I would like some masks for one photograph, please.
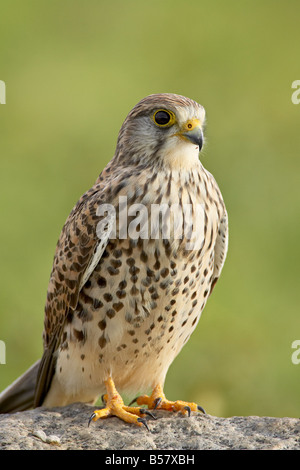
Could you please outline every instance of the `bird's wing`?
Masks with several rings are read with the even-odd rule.
[[[49,389],[55,369],[56,359],[55,352],[59,346],[64,325],[69,312],[76,309],[80,291],[98,263],[106,247],[113,229],[114,219],[107,211],[102,219],[97,211],[101,203],[110,201],[111,195],[111,185],[100,181],[80,199],[69,216],[62,230],[56,249],[47,295],[45,310],[44,339],[44,352],[38,372],[35,396],[35,406],[41,405]]]
[[[211,294],[214,287],[216,283],[220,276],[225,260],[228,248],[228,218],[227,213],[225,208],[223,215],[220,221],[216,240],[214,254],[214,269],[212,277],[210,293]]]

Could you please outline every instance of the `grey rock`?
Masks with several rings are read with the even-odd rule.
[[[113,417],[92,422],[88,428],[88,419],[96,407],[78,403],[69,406],[48,410],[44,408],[10,414],[0,415],[0,450],[52,450],[80,450],[84,449],[97,450],[188,450],[243,450],[285,450],[300,449],[300,419],[292,418],[259,417],[255,416],[222,418],[198,413],[194,413],[189,417],[176,413],[161,411],[155,411],[158,420],[147,418],[150,432],[144,427],[127,424],[117,418]]]

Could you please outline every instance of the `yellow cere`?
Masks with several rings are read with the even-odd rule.
[[[182,129],[182,132],[187,132],[192,130],[196,128],[197,127],[201,126],[201,123],[199,119],[195,118],[188,120],[184,125]]]

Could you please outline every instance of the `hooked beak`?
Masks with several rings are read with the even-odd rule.
[[[175,135],[177,135],[185,140],[189,141],[199,147],[199,152],[202,148],[203,144],[203,135],[199,119],[193,118],[195,119],[188,120],[184,125],[180,132]]]

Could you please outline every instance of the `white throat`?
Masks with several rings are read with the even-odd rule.
[[[170,138],[168,144],[164,147],[162,156],[166,165],[171,169],[180,169],[191,170],[196,166],[200,165],[199,156],[199,147],[196,145],[175,136]]]

